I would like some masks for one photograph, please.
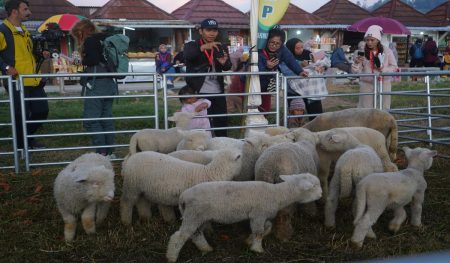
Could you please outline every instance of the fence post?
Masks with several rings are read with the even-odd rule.
[[[277,72],[276,77],[276,101],[275,99],[276,105],[276,120],[275,122],[277,126],[280,126],[280,102],[279,98],[280,92],[280,74],[281,73]]]
[[[155,117],[155,129],[159,129],[159,114],[158,97],[158,91],[157,80],[157,76],[156,72],[153,76],[153,89],[154,99]],[[165,99],[163,102],[165,106],[166,107]],[[165,108],[165,113],[166,112],[166,108]]]
[[[287,84],[287,80],[285,76],[282,76],[282,84],[284,88],[283,93],[284,91],[284,97],[283,114],[283,123],[285,127],[288,127],[288,99]]]
[[[162,79],[161,86],[163,90],[163,94],[164,112],[164,129],[168,129],[168,108],[167,95],[167,91],[166,87],[167,83],[167,77],[164,73],[162,76]]]
[[[19,173],[19,159],[17,145],[17,132],[15,124],[16,122],[15,117],[14,96],[13,84],[11,76],[8,76],[7,80],[8,90],[9,107],[10,111],[10,119],[11,123],[12,139],[13,151],[14,165],[15,173]]]
[[[23,134],[23,148],[25,160],[25,163],[26,171],[29,171],[30,169],[29,153],[28,148],[28,136],[27,125],[26,110],[25,93],[24,95],[23,77],[19,75],[19,79],[17,84],[16,87],[19,88],[20,94],[20,103],[22,120]]]
[[[431,116],[431,100],[430,93],[431,95],[430,88],[430,75],[426,75],[425,79],[427,92],[427,105],[428,123],[428,127],[431,128],[432,128],[432,120],[430,114]],[[429,137],[429,139],[431,142],[433,137],[432,135],[432,131],[431,129],[427,129],[427,133]],[[432,146],[432,142],[428,145]]]
[[[373,93],[374,91],[373,98],[373,103],[375,110],[377,107],[377,96],[380,96],[379,89],[378,91],[377,79],[378,75],[373,75],[374,79],[373,84],[374,82],[374,86]]]

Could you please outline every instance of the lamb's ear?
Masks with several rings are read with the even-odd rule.
[[[314,186],[314,184],[308,181],[303,181],[301,184],[303,189],[306,190],[312,189]]]
[[[290,182],[288,181],[292,180],[292,176],[290,175],[279,175],[280,179],[285,182]]]
[[[85,183],[87,180],[87,176],[88,175],[85,174],[81,175],[77,176],[77,177],[75,181],[75,182],[80,183]]]
[[[178,121],[178,119],[177,112],[175,112],[173,116],[169,116],[168,119],[170,121],[174,122]]]
[[[411,153],[412,149],[408,147],[404,146],[406,147],[403,147],[402,149],[404,152],[407,158],[408,157],[409,157]]]
[[[429,157],[435,157],[437,155],[437,151],[436,150],[433,150],[426,152],[426,155]]]
[[[331,141],[335,143],[339,143],[343,141],[345,139],[345,135],[343,134],[339,134],[339,133],[337,134],[332,134],[330,138]]]

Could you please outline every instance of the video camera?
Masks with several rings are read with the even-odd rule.
[[[47,29],[43,31],[43,32],[32,37],[34,48],[33,53],[38,61],[41,61],[43,59],[42,55],[42,51],[45,49],[53,50],[54,49],[59,49],[59,42],[64,36],[65,38],[65,33],[61,30],[58,24],[54,23],[47,23]]]

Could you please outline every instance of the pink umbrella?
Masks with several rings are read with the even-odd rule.
[[[368,28],[372,25],[380,25],[383,29],[383,33],[394,34],[410,35],[411,34],[410,30],[406,28],[403,24],[398,21],[397,20],[385,17],[369,17],[358,21],[353,24],[346,29],[352,31],[362,32],[366,32]]]

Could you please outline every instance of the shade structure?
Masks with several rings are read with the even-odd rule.
[[[66,31],[70,31],[75,24],[79,21],[85,19],[85,17],[80,15],[68,14],[58,14],[60,15],[55,15],[50,17],[39,26],[38,31],[39,32],[41,32],[47,29],[47,24],[50,23],[54,23],[58,24],[61,30]]]
[[[400,22],[394,19],[385,17],[369,17],[358,21],[353,24],[346,29],[352,31],[362,32],[366,32],[368,28],[372,25],[380,25],[383,29],[383,33],[391,34],[395,34],[410,35],[411,33],[409,29],[404,25]]]

